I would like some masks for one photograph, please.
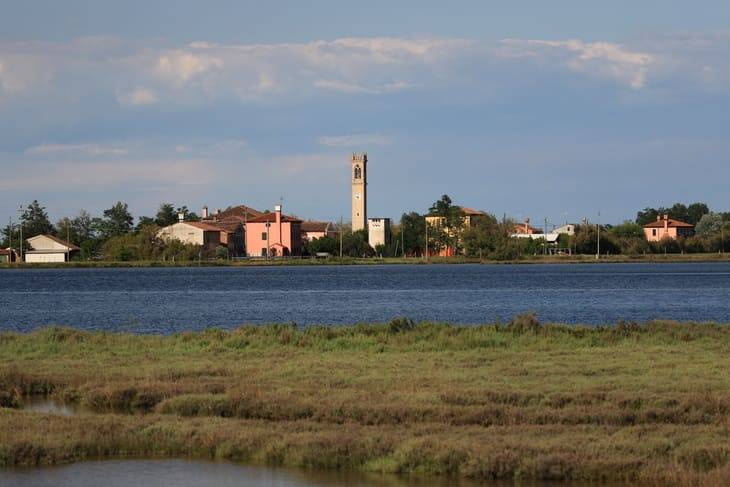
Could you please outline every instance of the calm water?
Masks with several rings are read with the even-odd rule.
[[[93,461],[58,467],[0,470],[0,485],[23,487],[52,487],[61,486],[84,487],[127,487],[131,486],[160,487],[200,487],[205,486],[228,487],[473,487],[477,484],[443,479],[412,480],[389,476],[381,476],[311,472],[246,466],[227,463],[179,460],[115,460],[111,461]],[[499,484],[485,484],[492,486]]]
[[[386,321],[396,316],[470,324],[506,320],[518,313],[533,309],[543,321],[596,324],[625,319],[642,321],[654,318],[730,322],[730,263],[687,263],[679,264],[525,265],[350,266],[207,268],[0,270],[0,330],[27,330],[52,323],[90,329],[123,330],[138,332],[166,332],[201,329],[210,326],[231,327],[245,323],[294,322],[301,324],[323,323],[328,324]]]

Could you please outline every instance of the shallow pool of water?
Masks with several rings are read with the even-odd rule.
[[[64,416],[71,416],[77,414],[79,411],[79,407],[77,404],[69,403],[64,403],[48,397],[42,396],[24,396],[20,402],[20,408],[46,414],[54,414]]]
[[[504,486],[509,484],[481,484],[453,479],[421,479],[349,473],[328,473],[238,465],[233,463],[184,460],[113,460],[109,461],[90,461],[65,466],[0,470],[0,486],[43,487],[59,486],[82,487],[127,487],[132,486],[163,487],[196,487],[205,486],[228,487],[427,487],[473,487],[477,485]]]

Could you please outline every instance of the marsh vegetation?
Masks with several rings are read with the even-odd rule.
[[[93,458],[156,457],[198,457],[307,468],[471,477],[477,479],[627,480],[658,484],[719,484],[730,475],[730,326],[669,322],[621,323],[603,328],[541,324],[531,315],[522,315],[505,324],[470,327],[396,319],[389,324],[299,328],[293,325],[246,326],[230,331],[217,330],[163,336],[84,332],[55,326],[25,334],[0,333],[0,464],[5,466],[65,463]],[[65,417],[20,408],[23,397],[46,396],[57,402],[78,405],[77,414]]]

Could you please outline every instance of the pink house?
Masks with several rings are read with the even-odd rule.
[[[265,213],[258,217],[248,220],[246,227],[246,251],[248,256],[255,257],[278,256],[301,255],[301,220],[282,214],[280,205],[276,205],[274,213]]]
[[[687,237],[694,234],[694,226],[688,223],[669,218],[667,214],[662,216],[657,216],[657,220],[648,224],[643,227],[647,241],[654,242],[658,242],[665,238],[676,239],[679,237]]]

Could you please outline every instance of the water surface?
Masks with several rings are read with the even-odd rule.
[[[278,267],[78,269],[0,269],[0,329],[24,331],[53,323],[86,329],[168,333],[183,330],[195,330],[213,326],[228,328],[247,323],[294,322],[300,324],[344,324],[387,321],[396,316],[468,324],[510,320],[517,313],[533,310],[542,321],[595,324],[614,322],[619,319],[642,321],[656,318],[730,322],[730,263],[684,263],[676,264],[512,265],[282,266]]]
[[[111,460],[107,461],[91,461],[66,466],[0,470],[0,485],[23,487],[54,487],[58,486],[81,487],[127,487],[131,486],[148,487],[199,487],[204,486],[227,487],[473,487],[477,485],[498,486],[507,484],[480,484],[452,479],[421,479],[351,473],[328,473],[246,466],[229,463],[185,460]]]

